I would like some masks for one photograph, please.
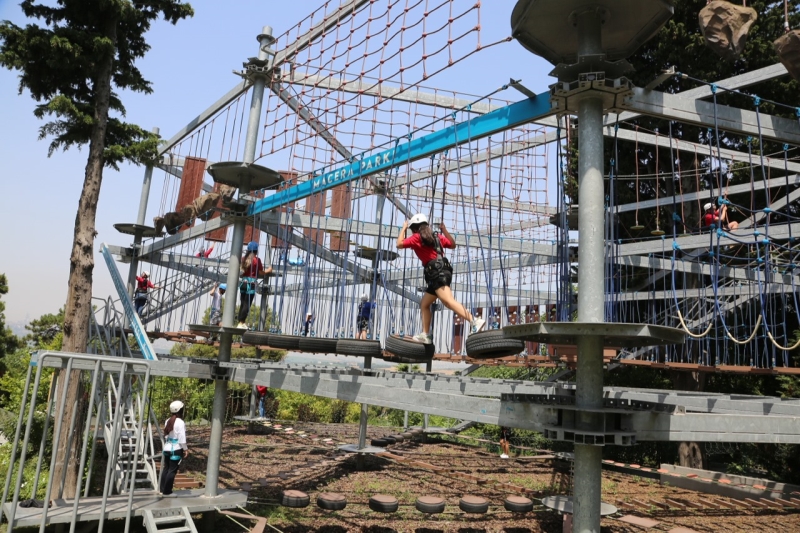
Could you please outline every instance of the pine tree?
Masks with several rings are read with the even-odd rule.
[[[38,118],[49,120],[40,128],[40,139],[51,138],[49,152],[88,145],[88,158],[76,217],[65,311],[63,350],[73,352],[85,352],[87,344],[91,302],[96,210],[105,166],[116,168],[120,162],[143,163],[156,157],[158,138],[137,126],[123,121],[125,110],[117,91],[122,90],[151,93],[153,88],[134,64],[150,50],[144,36],[155,19],[162,18],[173,24],[193,14],[191,6],[178,0],[59,0],[54,4],[24,0],[20,5],[26,16],[37,21],[22,28],[8,21],[0,23],[0,65],[20,72],[20,93],[26,89],[37,103],[34,113]],[[68,425],[73,409],[78,409],[78,428],[84,415],[78,371],[71,378],[62,424]],[[64,497],[72,497],[78,474],[76,456],[80,449],[80,442],[72,442]],[[66,438],[59,445],[55,479],[59,479],[66,464]],[[67,434],[69,428],[64,426],[62,434]]]

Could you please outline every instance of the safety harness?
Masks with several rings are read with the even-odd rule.
[[[439,281],[444,284],[449,285],[452,279],[453,269],[448,259],[444,256],[438,232],[433,232],[434,241],[434,245],[437,255],[436,259],[429,261],[424,268],[424,275],[426,283],[431,283],[435,281]]]

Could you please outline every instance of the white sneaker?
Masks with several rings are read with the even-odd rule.
[[[247,327],[246,323],[242,322],[241,322],[237,324],[237,328],[242,328],[247,329]]]
[[[416,335],[411,338],[416,342],[417,342],[425,344],[431,344],[433,343],[433,339],[431,334],[420,333]]]
[[[480,318],[477,318],[473,319],[471,332],[476,333],[481,331],[485,325],[485,319],[478,317]]]
[[[510,457],[506,454],[502,454],[501,453],[500,458],[504,459],[508,459]]]

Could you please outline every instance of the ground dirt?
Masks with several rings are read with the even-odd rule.
[[[407,442],[390,446],[389,450],[411,461],[420,461],[434,466],[437,471],[384,457],[360,456],[338,453],[336,444],[357,442],[357,426],[340,424],[293,423],[293,432],[286,433],[287,424],[278,429],[256,426],[251,433],[243,426],[225,429],[220,482],[227,488],[239,488],[243,482],[254,484],[248,499],[248,511],[270,518],[266,531],[290,533],[335,533],[354,532],[377,533],[409,532],[420,533],[510,533],[561,532],[563,517],[545,508],[537,500],[548,495],[567,494],[570,486],[569,469],[560,469],[545,454],[501,460],[497,454],[466,442],[451,442],[428,438],[427,442]],[[664,510],[654,506],[648,511],[623,511],[602,520],[602,531],[607,533],[668,531],[681,526],[699,532],[735,532],[768,531],[776,533],[800,531],[800,510],[786,509],[736,510],[708,509]],[[602,485],[604,502],[614,504],[636,500],[695,502],[708,495],[662,485],[657,481],[604,470]],[[189,437],[192,454],[186,462],[186,472],[202,479],[205,472],[208,430],[191,428]],[[506,495],[523,493],[537,504],[532,513],[514,514],[503,509],[503,501]],[[390,514],[375,513],[368,508],[368,499],[374,494],[391,494],[401,503],[398,512]],[[414,508],[416,498],[424,495],[440,496],[446,500],[446,511],[439,515],[424,515]],[[304,490],[311,496],[311,505],[300,510],[280,507],[281,492],[288,489]],[[323,511],[314,504],[320,492],[334,492],[347,496],[347,507],[342,512]],[[489,513],[481,515],[463,513],[458,506],[461,497],[468,494],[487,498],[490,503]],[[242,527],[218,515],[209,529],[216,533],[244,531]],[[650,530],[619,521],[624,514],[645,517],[660,522]],[[372,438],[393,433],[385,428],[370,428],[368,436]],[[462,474],[469,474],[478,479],[467,479]]]

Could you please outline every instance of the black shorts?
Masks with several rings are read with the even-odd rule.
[[[359,317],[358,320],[358,330],[361,331],[367,330],[369,327],[369,318]]]
[[[424,277],[427,284],[425,292],[435,296],[437,290],[443,287],[447,287],[451,286],[453,270],[449,262],[446,258],[431,260],[424,268]]]

